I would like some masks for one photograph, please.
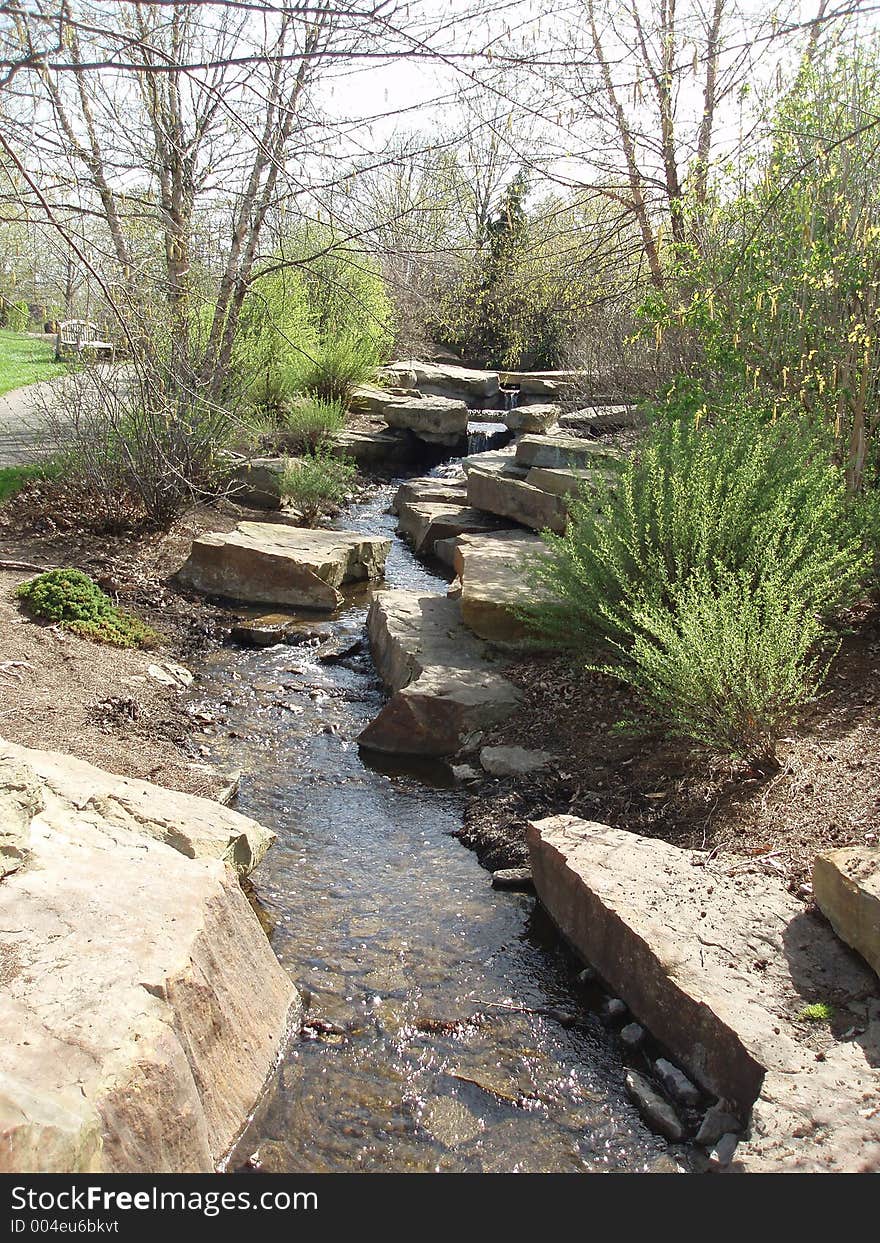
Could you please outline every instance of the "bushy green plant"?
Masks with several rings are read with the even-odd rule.
[[[542,594],[526,614],[552,643],[572,650],[632,685],[661,721],[677,733],[725,750],[767,749],[778,727],[814,694],[824,665],[820,650],[827,633],[823,620],[854,597],[867,570],[868,556],[845,493],[843,478],[831,460],[825,439],[802,420],[754,421],[744,417],[719,423],[670,421],[655,424],[635,456],[575,502],[565,536],[547,535],[549,555],[536,561],[533,572]]]
[[[343,406],[347,405],[355,388],[373,378],[380,359],[375,343],[371,340],[341,334],[326,339],[313,349],[310,357],[301,356],[290,368],[294,385],[302,393],[312,395],[328,403],[338,403]]]
[[[285,447],[291,452],[297,453],[313,451],[331,439],[334,434],[343,428],[345,421],[345,410],[340,400],[326,400],[319,397],[307,396],[293,402],[284,417]]]
[[[7,303],[5,314],[6,327],[11,331],[23,333],[28,330],[30,323],[30,310],[26,301],[18,301],[14,303]]]
[[[15,592],[30,613],[37,617],[60,623],[64,628],[93,641],[123,648],[154,648],[161,642],[161,636],[136,618],[116,608],[111,600],[86,573],[75,569],[57,569],[45,573],[20,585]]]
[[[286,500],[300,512],[304,526],[313,526],[321,515],[335,508],[345,500],[356,475],[356,468],[351,462],[334,456],[325,448],[321,448],[290,465],[281,477],[281,491]]]
[[[653,601],[633,610],[634,640],[620,661],[603,669],[632,687],[658,723],[674,734],[735,755],[764,756],[772,754],[774,739],[815,695],[829,661],[829,638],[818,618],[792,599],[786,583],[773,576],[757,582],[746,570],[737,575],[710,576],[701,571],[665,601]]]

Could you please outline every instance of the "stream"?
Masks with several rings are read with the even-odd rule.
[[[244,650],[227,647],[207,655],[198,672],[196,703],[207,760],[225,770],[244,770],[236,808],[274,829],[279,838],[253,880],[276,953],[304,995],[304,1027],[286,1051],[228,1164],[228,1170],[261,1169],[269,1172],[376,1171],[572,1172],[674,1170],[666,1144],[647,1130],[623,1091],[624,1070],[616,1038],[606,1032],[575,979],[576,966],[530,895],[492,891],[488,874],[454,836],[461,826],[464,797],[436,767],[418,773],[387,762],[372,768],[360,753],[355,738],[381,707],[384,695],[365,641],[366,591],[360,590],[330,619],[302,618],[303,644]],[[338,526],[392,537],[385,582],[393,586],[445,593],[447,582],[416,560],[396,533],[396,521],[386,510],[396,487],[391,484],[341,516]],[[335,663],[319,663],[315,633],[362,640],[359,650]],[[574,1027],[536,1011],[549,1009],[578,1016]]]

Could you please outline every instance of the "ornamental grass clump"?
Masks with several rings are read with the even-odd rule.
[[[15,593],[33,616],[58,623],[65,629],[92,641],[122,648],[154,648],[162,642],[160,634],[129,614],[115,607],[112,601],[86,573],[75,569],[57,569],[43,574],[20,585]]]
[[[715,424],[678,420],[656,423],[634,457],[576,500],[565,535],[546,535],[550,553],[531,569],[540,591],[526,615],[545,638],[631,686],[661,728],[715,750],[752,757],[773,755],[774,741],[816,694],[834,649],[833,615],[857,596],[870,563],[854,508],[824,438],[798,418],[765,423],[744,413]]]
[[[285,499],[299,511],[304,526],[312,527],[322,515],[333,511],[345,500],[350,491],[356,475],[356,468],[351,462],[334,456],[323,447],[291,464],[281,477],[281,492]]]

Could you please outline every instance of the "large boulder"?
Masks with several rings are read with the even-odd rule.
[[[464,401],[455,400],[439,396],[415,397],[402,397],[389,400],[382,413],[382,417],[391,428],[410,432],[419,439],[429,444],[456,448],[466,439],[468,423],[468,408]]]
[[[470,507],[506,518],[538,531],[549,529],[558,533],[563,532],[567,523],[568,512],[565,498],[536,488],[511,472],[472,467],[468,472],[467,500]]]
[[[708,860],[666,843],[569,816],[557,816],[528,825],[528,845],[537,895],[565,937],[651,1032],[708,1092],[727,1100],[740,1117],[751,1115],[749,1142],[737,1149],[737,1167],[756,1170],[880,1170],[880,997],[875,976],[846,949],[820,917],[807,913],[775,877],[730,856]],[[800,1017],[806,1002],[829,1002],[839,1013],[834,1028],[818,1032]]]
[[[370,608],[367,622],[372,654],[377,669],[392,696],[375,720],[359,735],[360,744],[371,749],[391,753],[440,757],[454,755],[470,736],[497,724],[510,715],[519,701],[518,691],[499,672],[486,648],[463,628],[457,600],[410,591],[392,590],[376,592]]]
[[[381,578],[391,541],[355,532],[296,528],[279,524],[242,522],[231,533],[208,533],[195,540],[189,557],[179,573],[181,581],[205,593],[246,602],[277,604],[330,612],[343,601],[339,588],[351,582]]]
[[[816,858],[813,870],[813,889],[816,902],[841,939],[858,952],[880,977],[880,848],[865,846],[852,846],[828,852]]]
[[[66,757],[0,744],[0,798],[27,828],[26,859],[0,888],[0,1173],[211,1172],[229,1149],[252,1109],[300,1010],[296,990],[278,962],[232,868],[225,861],[232,841],[250,840],[252,859],[271,837],[251,821],[209,801],[114,777]]]
[[[501,374],[501,383],[506,388],[519,388],[520,404],[538,399],[549,397],[563,398],[571,394],[583,373],[576,371],[544,371],[542,372],[506,372]]]

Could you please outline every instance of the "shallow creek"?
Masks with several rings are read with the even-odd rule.
[[[665,1144],[648,1132],[624,1095],[620,1054],[574,981],[575,966],[528,895],[493,892],[488,874],[454,836],[461,825],[463,796],[435,773],[369,767],[354,741],[384,699],[364,641],[362,650],[338,663],[318,663],[314,643],[257,650],[222,649],[200,667],[196,707],[202,714],[209,761],[244,773],[236,807],[274,829],[279,839],[253,880],[277,954],[305,996],[305,1030],[289,1047],[227,1168],[254,1166],[270,1171],[585,1171],[673,1169]],[[447,584],[420,564],[396,535],[396,521],[386,512],[393,487],[345,513],[339,526],[392,536],[387,584],[439,593]],[[303,633],[365,636],[366,595],[355,594],[330,622],[303,618]],[[536,1011],[549,1008],[578,1015],[573,1028]]]

